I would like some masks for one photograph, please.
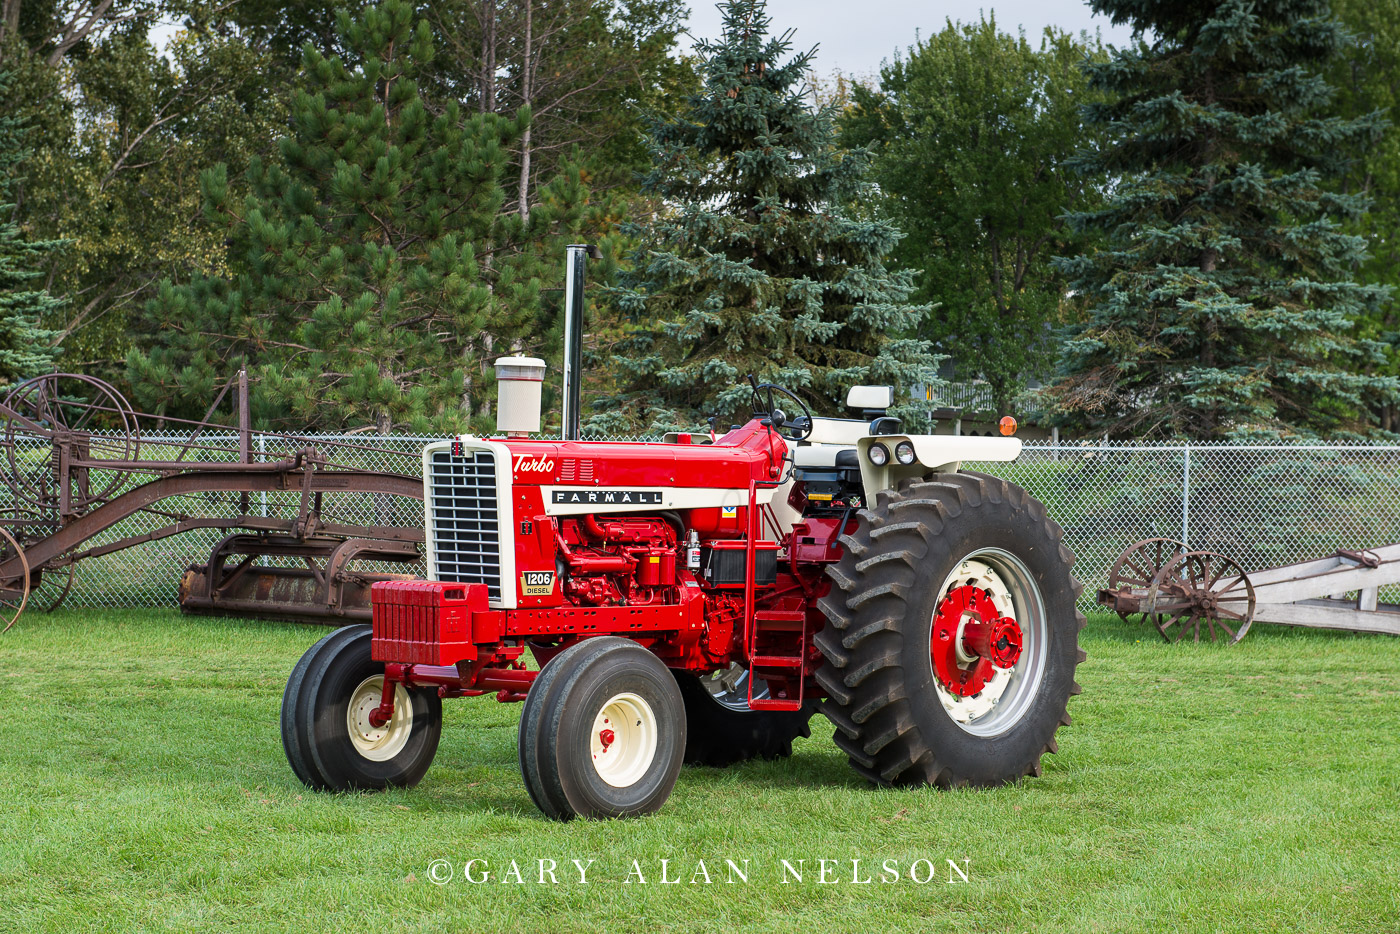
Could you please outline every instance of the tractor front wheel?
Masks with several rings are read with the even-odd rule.
[[[686,724],[683,701],[674,676],[654,654],[632,640],[609,636],[590,638],[563,651],[544,667],[526,695],[518,737],[521,772],[532,801],[553,819],[631,817],[658,810],[670,795],[682,764],[686,742]]]
[[[1056,751],[1055,732],[1070,722],[1066,701],[1079,691],[1074,671],[1084,657],[1076,640],[1085,620],[1075,607],[1082,586],[1071,576],[1072,554],[1061,544],[1061,529],[1023,489],[991,476],[959,472],[913,481],[877,495],[874,506],[860,513],[857,530],[842,538],[844,556],[827,570],[834,587],[820,603],[829,623],[815,638],[825,660],[816,677],[829,696],[822,708],[837,728],[835,740],[856,770],[877,784],[989,787],[1040,774],[1042,754]]]
[[[441,732],[441,701],[435,690],[395,687],[393,718],[378,726],[369,717],[381,702],[384,685],[384,664],[371,659],[371,628],[367,625],[350,625],[334,631],[310,648],[294,668],[284,693],[281,714],[282,740],[289,763],[301,782],[316,790],[340,791],[410,787],[419,783],[434,758]]]

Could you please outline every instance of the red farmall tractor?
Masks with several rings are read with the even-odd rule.
[[[814,418],[798,395],[772,384],[753,387],[753,418],[718,438],[676,434],[662,444],[527,440],[518,434],[538,430],[540,361],[501,359],[500,440],[462,436],[424,450],[427,562],[431,580],[374,583],[372,626],[346,626],[321,639],[298,662],[285,689],[281,722],[285,750],[295,773],[310,787],[332,791],[413,785],[425,776],[439,743],[442,698],[494,694],[499,701],[524,701],[517,748],[526,790],[550,818],[631,816],[655,811],[669,796],[683,762],[722,766],[752,758],[786,756],[816,710],[836,724],[835,741],[859,773],[880,785],[999,785],[1038,773],[1074,693],[1081,617],[1070,553],[1043,505],[1009,482],[959,469],[963,461],[1010,461],[1020,453],[1019,439],[908,435],[884,411],[893,399],[889,387],[855,387],[848,400],[861,419]]]

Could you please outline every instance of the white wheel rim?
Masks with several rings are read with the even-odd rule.
[[[607,701],[595,716],[590,741],[590,750],[593,766],[603,780],[613,787],[624,788],[633,785],[645,775],[654,760],[659,742],[656,717],[649,704],[638,694],[628,692],[615,695]]]
[[[379,762],[390,760],[399,754],[407,744],[412,731],[413,711],[413,700],[401,683],[395,685],[393,716],[389,722],[378,728],[371,723],[370,715],[381,704],[384,681],[383,675],[374,675],[362,681],[352,693],[347,712],[347,723],[350,740],[357,753],[369,760]]]
[[[1048,630],[1046,613],[1039,589],[1024,562],[1004,549],[988,548],[971,553],[956,564],[939,589],[939,602],[955,586],[972,585],[985,590],[1000,614],[1016,619],[1022,633],[1022,651],[1016,664],[1010,669],[995,669],[980,692],[972,696],[956,696],[944,686],[935,672],[932,679],[942,705],[952,720],[964,731],[977,736],[993,736],[1007,731],[1023,717],[1033,703],[1045,670],[1048,647]],[[963,621],[957,633],[957,644],[961,645]]]

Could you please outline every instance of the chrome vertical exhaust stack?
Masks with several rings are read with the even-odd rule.
[[[580,429],[580,393],[586,264],[589,257],[598,258],[600,254],[596,246],[587,244],[571,244],[566,247],[564,342],[564,355],[562,379],[563,410],[562,440],[578,440]]]

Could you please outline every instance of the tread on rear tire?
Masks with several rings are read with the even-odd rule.
[[[879,492],[873,505],[859,513],[857,530],[841,538],[844,556],[827,570],[833,588],[819,603],[828,621],[815,640],[825,659],[815,678],[829,694],[822,708],[837,729],[834,738],[857,772],[880,785],[994,786],[1041,773],[1041,755],[1056,751],[1055,732],[1070,722],[1067,699],[1080,691],[1074,672],[1085,656],[1078,646],[1078,633],[1086,621],[1075,605],[1083,586],[1072,577],[1073,554],[1061,543],[1062,532],[1040,503],[1014,484],[981,474],[960,471],[904,482],[895,490]],[[1027,630],[1026,652],[1006,674],[1002,695],[954,697],[938,679],[930,653],[935,612],[963,569],[990,568],[982,577],[1006,582],[1004,591]]]
[[[809,721],[820,705],[816,702],[807,702],[800,711],[761,711],[731,709],[715,699],[700,678],[687,672],[676,672],[676,677],[685,705],[687,728],[685,760],[686,764],[723,767],[754,759],[777,759],[791,756],[793,739],[811,736]]]

